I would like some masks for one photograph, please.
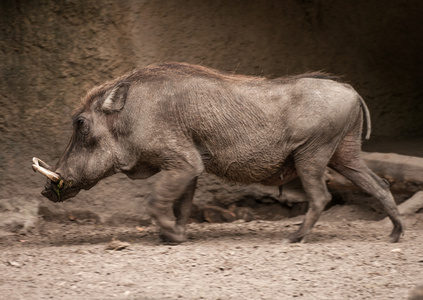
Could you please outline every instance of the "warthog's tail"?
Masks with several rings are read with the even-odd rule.
[[[366,121],[366,124],[367,126],[365,139],[368,140],[369,140],[371,133],[371,122],[370,113],[368,108],[364,100],[361,96],[358,96],[361,104],[361,106],[363,110]]]

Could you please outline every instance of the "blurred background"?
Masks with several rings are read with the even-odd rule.
[[[42,209],[57,209],[61,204],[53,206],[42,198],[40,192],[44,185],[44,177],[31,171],[31,160],[34,155],[54,166],[71,137],[71,115],[80,103],[81,97],[94,86],[125,73],[137,67],[165,61],[177,61],[203,65],[235,73],[271,77],[321,70],[343,76],[344,80],[353,85],[366,101],[372,114],[373,131],[372,140],[364,145],[365,149],[384,152],[393,151],[405,154],[418,154],[423,146],[423,55],[423,2],[418,0],[369,1],[365,0],[260,0],[215,0],[117,1],[105,0],[23,1],[1,0],[0,8],[0,199],[18,199],[22,202],[41,203]],[[83,208],[98,213],[102,221],[113,222],[139,221],[143,218],[145,198],[154,179],[135,181],[117,175],[104,181],[88,192],[83,192],[64,206]],[[223,185],[215,177],[203,176],[195,200],[201,204],[216,200],[229,202],[246,194],[256,197],[277,197],[277,189]]]

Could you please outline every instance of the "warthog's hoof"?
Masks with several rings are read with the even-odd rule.
[[[404,232],[402,231],[400,232],[392,232],[389,237],[389,242],[394,243],[395,243],[399,242],[400,238],[404,235]]]
[[[287,238],[283,239],[282,243],[284,244],[297,243],[305,243],[306,241],[306,236],[300,236],[295,232],[293,233],[291,233]]]
[[[393,243],[395,243],[399,241],[402,235],[403,237],[404,233],[404,227],[402,223],[401,222],[397,224],[395,224],[393,229],[389,237],[389,241]]]
[[[186,236],[184,232],[180,232],[176,233],[175,232],[163,231],[163,229],[159,236],[163,244],[176,245],[186,241]]]

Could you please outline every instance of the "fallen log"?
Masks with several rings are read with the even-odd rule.
[[[369,168],[379,176],[385,179],[390,183],[391,191],[396,192],[401,192],[414,193],[423,189],[423,158],[396,154],[392,153],[369,153],[363,152],[362,155],[364,160]],[[326,172],[326,176],[329,189],[334,190],[360,190],[353,183],[333,170],[328,168]]]
[[[418,212],[422,209],[423,209],[423,191],[420,191],[415,194],[410,198],[398,206],[398,209],[401,215],[405,216],[410,215],[412,215]]]
[[[210,223],[219,223],[232,222],[236,220],[236,215],[235,213],[231,211],[218,206],[206,205],[201,210],[205,220]]]

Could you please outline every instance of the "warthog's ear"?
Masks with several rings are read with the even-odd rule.
[[[113,88],[109,95],[104,101],[102,105],[102,109],[105,113],[109,113],[118,112],[124,107],[126,99],[130,84],[129,82],[120,82]]]

